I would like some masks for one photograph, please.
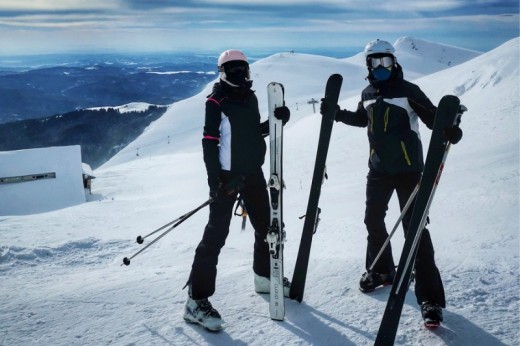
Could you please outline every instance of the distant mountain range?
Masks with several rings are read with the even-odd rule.
[[[78,144],[82,147],[82,160],[96,169],[141,134],[146,127],[164,113],[169,105],[198,93],[212,80],[216,78],[216,57],[194,55],[120,56],[116,55],[58,56],[51,55],[5,59],[0,57],[0,151]],[[140,109],[133,109],[137,103]]]
[[[215,57],[192,55],[188,56],[180,55],[150,57],[95,55],[76,57],[47,57],[48,64],[42,65],[45,57],[27,59],[16,64],[12,61],[0,60],[0,123],[45,117],[53,115],[91,107],[116,106],[133,102],[144,102],[152,104],[167,105],[194,95],[198,92],[210,81],[216,78]]]

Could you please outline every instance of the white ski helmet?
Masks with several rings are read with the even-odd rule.
[[[243,52],[239,50],[233,49],[229,50],[227,50],[222,53],[221,54],[218,59],[218,68],[220,72],[224,72],[223,69],[223,64],[230,61],[243,61],[248,62],[247,58]]]
[[[376,40],[369,42],[365,47],[364,53],[366,59],[369,55],[378,54],[389,54],[393,56],[395,52],[395,48],[388,42],[383,40],[377,39]]]

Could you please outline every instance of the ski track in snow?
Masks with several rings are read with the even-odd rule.
[[[373,345],[386,304],[389,286],[365,295],[358,290],[358,280],[364,270],[366,231],[363,223],[367,151],[366,130],[334,125],[327,163],[328,178],[323,185],[320,202],[321,220],[313,242],[303,303],[286,300],[286,318],[283,323],[269,319],[269,297],[253,292],[252,256],[253,238],[251,223],[241,232],[241,218],[233,217],[229,236],[219,258],[216,294],[210,299],[226,321],[226,329],[214,334],[182,320],[187,293],[182,289],[188,279],[193,255],[207,221],[206,207],[130,262],[130,266],[122,266],[122,259],[136,253],[154,238],[146,239],[143,245],[135,244],[136,235],[145,235],[194,208],[208,198],[205,171],[200,150],[200,130],[205,92],[171,106],[167,114],[150,126],[140,138],[97,171],[89,203],[44,214],[0,217],[0,345]],[[432,331],[424,329],[412,285],[405,302],[396,340],[397,345],[520,345],[519,239],[519,161],[518,38],[495,50],[478,56],[470,52],[440,48],[435,44],[404,37],[400,42],[400,63],[414,76],[421,77],[417,82],[436,104],[442,95],[457,93],[469,110],[462,120],[464,139],[452,149],[430,212],[430,229],[447,296],[442,327]],[[284,138],[284,174],[287,188],[284,192],[284,220],[288,238],[285,248],[285,275],[291,278],[300,239],[312,173],[320,118],[304,103],[311,97],[321,99],[326,77],[339,71],[346,78],[340,100],[341,108],[356,109],[365,71],[357,56],[342,60],[306,55],[278,54],[251,65],[262,113],[266,107],[264,85],[275,79],[285,84],[291,116]],[[173,126],[179,137],[177,146],[156,145]],[[397,263],[403,243],[402,228],[398,229],[392,241],[394,259]],[[395,196],[388,209],[387,226],[390,230],[399,215]],[[312,72],[308,79],[294,80],[290,77],[303,70]],[[421,125],[425,153],[430,132]],[[430,53],[436,62],[428,67],[436,70],[423,72]],[[445,71],[446,63],[468,61]],[[136,158],[135,147],[143,148]]]

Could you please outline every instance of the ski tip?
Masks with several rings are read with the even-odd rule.
[[[331,79],[342,80],[343,78],[341,74],[339,74],[335,73],[337,74],[333,74],[328,78]]]
[[[448,94],[449,95],[444,95],[441,99],[441,100],[443,99],[456,101],[460,101],[460,100],[457,96]]]
[[[337,104],[342,84],[343,78],[340,74],[332,74],[328,79],[326,84],[325,91],[325,99],[328,99],[328,102],[333,102],[331,103]]]
[[[460,102],[461,102],[459,98],[457,96],[447,94],[449,95],[444,95],[439,102],[439,106],[444,105],[449,107],[453,107],[455,109],[452,111],[455,111],[459,109]]]
[[[284,87],[282,83],[276,82],[270,82],[268,85],[268,89],[275,89],[279,87],[283,92],[284,88]]]

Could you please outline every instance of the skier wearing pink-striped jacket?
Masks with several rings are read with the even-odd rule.
[[[198,323],[210,330],[221,330],[223,322],[221,316],[212,306],[208,299],[215,291],[218,257],[227,237],[234,204],[239,193],[244,204],[255,232],[253,266],[255,292],[260,293],[270,293],[270,255],[266,239],[270,218],[270,210],[269,199],[262,167],[265,158],[266,148],[265,138],[269,133],[268,121],[262,122],[255,93],[251,88],[250,71],[247,57],[240,50],[227,50],[221,54],[218,60],[219,80],[206,100],[205,119],[202,143],[204,160],[207,172],[210,195],[214,199],[210,206],[209,220],[205,228],[204,235],[196,250],[188,283],[189,296],[185,309],[184,319],[189,322]],[[289,119],[290,115],[289,109],[285,106],[275,109],[275,116],[285,124]]]

